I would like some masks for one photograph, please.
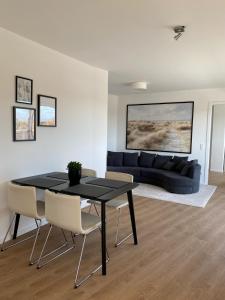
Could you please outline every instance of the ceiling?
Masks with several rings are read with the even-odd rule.
[[[109,71],[109,92],[113,94],[131,94],[134,90],[126,83],[144,80],[149,82],[149,92],[191,89],[225,87],[225,0],[172,0],[168,1],[162,0],[88,0],[0,0],[0,26],[56,50],[87,63]],[[187,25],[186,32],[177,42],[173,38],[174,34],[171,28],[176,25]]]

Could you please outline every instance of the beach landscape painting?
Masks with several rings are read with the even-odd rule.
[[[38,126],[52,127],[56,127],[56,107],[57,99],[54,97],[42,95],[38,95]]]
[[[134,150],[142,150],[184,153],[191,153],[192,141],[193,112],[194,106],[194,102],[175,102],[171,103],[138,104],[127,105],[127,119],[126,142],[126,148]]]
[[[16,141],[32,141],[36,140],[36,131],[35,127],[36,115],[36,109],[17,107],[13,107],[13,140]]]

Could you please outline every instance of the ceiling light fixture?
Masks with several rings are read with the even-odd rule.
[[[180,25],[178,26],[173,27],[173,29],[176,35],[174,37],[175,40],[178,40],[182,35],[185,31],[185,26]]]
[[[147,85],[149,84],[145,81],[139,81],[135,82],[132,82],[131,85],[133,89],[141,91],[142,90],[147,90]]]

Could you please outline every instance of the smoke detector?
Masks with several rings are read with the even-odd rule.
[[[136,90],[142,91],[147,90],[148,83],[145,81],[135,81],[137,82],[132,82],[131,85],[132,88]]]
[[[176,35],[174,37],[175,40],[178,40],[182,35],[185,31],[185,26],[181,25],[179,25],[174,27],[173,28],[173,29]]]

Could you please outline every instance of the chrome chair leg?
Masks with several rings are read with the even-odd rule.
[[[83,241],[80,255],[78,264],[76,273],[75,278],[74,287],[76,288],[84,281],[81,281],[78,285],[77,282],[78,276],[81,262],[83,254],[85,244],[86,240],[86,235],[83,235]]]
[[[41,252],[39,259],[37,261],[37,269],[39,269],[44,266],[53,261],[57,258],[61,256],[69,251],[75,247],[75,246],[74,242],[73,245],[65,250],[66,251],[61,252],[57,255],[56,255],[50,259],[42,263],[41,263],[43,259],[47,257],[52,254],[53,254],[64,247],[68,245],[68,242],[65,235],[64,231],[62,230],[65,241],[66,242],[52,251],[47,253],[44,255],[43,256],[49,237],[53,227],[54,226],[50,225],[50,228],[47,234],[47,236],[42,249]]]
[[[81,262],[83,256],[84,248],[86,240],[87,235],[83,235],[83,241],[81,251],[77,268],[76,273],[74,284],[74,288],[77,288],[85,282],[94,274],[100,269],[102,268],[102,265],[100,265],[92,270],[89,274],[78,281],[78,277],[80,268]],[[108,258],[107,257],[106,263],[107,261],[108,263],[109,259],[108,251],[106,250]]]
[[[13,221],[11,221],[5,236],[3,242],[1,246],[1,251],[4,251],[19,244],[24,242],[32,238],[37,236],[37,233],[32,235],[28,237],[18,241],[19,242],[14,242],[9,245],[6,247],[4,247],[6,239],[9,233],[15,219],[16,215],[14,215],[13,219],[11,220]],[[37,223],[36,223],[37,227],[38,230],[38,226],[39,227]],[[36,222],[36,220],[34,221]]]
[[[37,262],[37,268],[40,268],[40,264],[42,257],[43,254],[48,240],[50,234],[53,226],[51,224],[45,241],[41,251],[40,256]]]
[[[94,205],[94,206],[97,216],[99,216],[99,213],[95,204]]]
[[[92,206],[92,204],[90,204],[88,212],[90,214]]]
[[[116,236],[115,243],[115,247],[118,247],[120,245],[125,241],[132,236],[133,236],[133,233],[131,233],[124,237],[123,239],[119,240],[118,241],[119,231],[120,220],[121,214],[121,209],[119,209],[118,212],[117,219],[117,223]]]
[[[63,229],[61,229],[62,233],[64,237],[66,243],[67,242],[68,244],[68,241],[66,237],[65,233]]]
[[[91,211],[92,206],[94,206],[95,211],[98,217],[99,215],[99,213],[95,204],[93,203],[92,202],[89,208],[88,213],[92,212]]]
[[[37,226],[37,230],[35,238],[32,249],[29,260],[29,264],[32,265],[38,260],[34,261],[33,260],[33,255],[36,245],[39,233],[41,228],[42,222],[43,221],[39,220],[40,222],[39,226],[38,223],[36,219],[35,218],[35,222]]]
[[[7,230],[7,231],[2,244],[1,247],[1,251],[3,251],[7,249],[8,248],[4,248],[4,245],[7,237],[9,233],[15,219],[16,215],[14,213],[14,215]]]

